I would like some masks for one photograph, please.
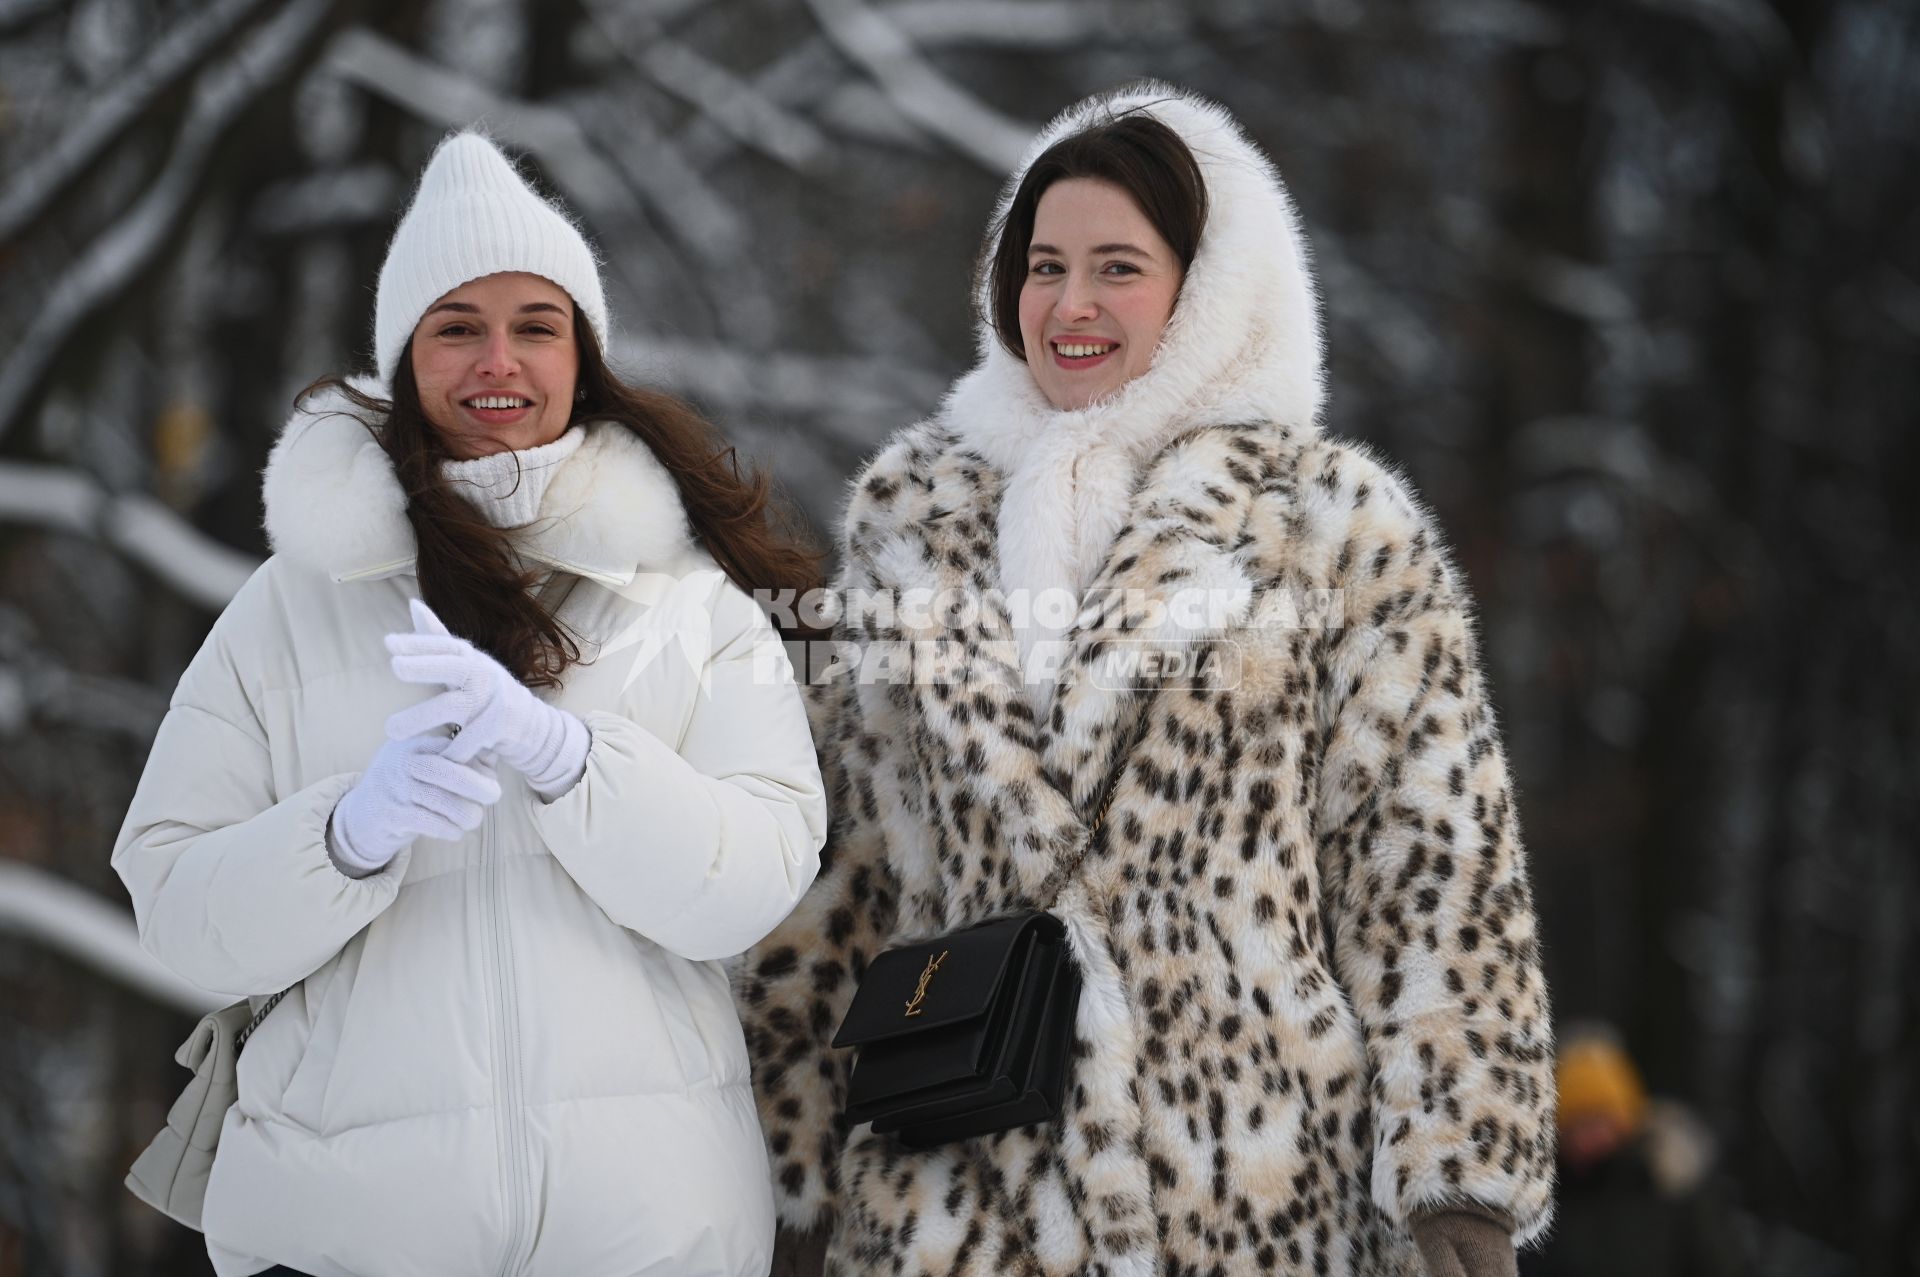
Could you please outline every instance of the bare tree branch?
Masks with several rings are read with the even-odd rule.
[[[575,112],[503,98],[373,32],[360,27],[340,34],[328,51],[328,65],[343,77],[435,124],[453,128],[482,123],[501,140],[535,155],[580,211],[602,227],[615,227],[632,218],[635,193],[656,209],[672,231],[706,263],[733,276],[747,259],[745,226],[735,210],[635,111],[620,112],[618,137],[604,137],[606,160],[594,140],[611,127],[609,111]],[[716,310],[736,318],[732,333],[744,340],[765,341],[765,323],[757,308],[728,305],[729,296],[745,302],[745,290],[717,281],[714,289]],[[737,322],[747,312],[750,322]]]
[[[787,353],[754,354],[723,346],[666,340],[629,342],[615,350],[619,361],[663,388],[731,408],[777,408],[786,412],[819,414],[823,426],[864,449],[873,443],[871,436],[849,436],[836,427],[848,416],[873,416],[898,424],[930,412],[944,389],[944,379],[931,370],[905,367],[896,359],[819,357]]]
[[[55,7],[59,0],[0,0],[0,35],[11,35],[20,27],[27,25],[41,17],[46,11]]]
[[[0,664],[0,732],[22,731],[39,722],[123,735],[144,746],[150,745],[168,706],[168,696],[159,689],[120,678],[80,674],[61,668],[43,655],[35,652],[26,661]]]
[[[691,105],[742,145],[758,151],[801,173],[817,172],[831,149],[826,138],[808,122],[781,107],[746,80],[662,33],[658,26],[629,7],[604,0],[584,0],[590,19],[627,61],[663,89]]]
[[[11,178],[0,195],[0,243],[10,239],[36,219],[62,190],[98,160],[100,150],[151,106],[153,99],[205,55],[211,47],[230,33],[261,0],[219,0],[166,34],[109,92],[96,98],[82,118],[49,149]]]
[[[116,498],[106,512],[105,527],[107,539],[186,595],[212,608],[222,608],[258,566],[258,560],[207,537],[154,497],[143,493],[129,493]]]
[[[296,0],[252,35],[232,57],[202,72],[194,87],[193,103],[160,176],[133,208],[89,246],[49,291],[46,303],[0,367],[0,435],[9,427],[78,322],[127,286],[159,251],[192,195],[215,144],[261,90],[277,80],[319,26],[330,6],[330,0]]]
[[[1436,34],[1469,38],[1498,40],[1518,47],[1551,47],[1563,42],[1567,35],[1567,21],[1546,8],[1521,0],[1468,0],[1468,2],[1420,9],[1418,19],[1428,30]]]
[[[867,72],[909,119],[998,176],[1010,171],[1018,162],[1038,126],[1014,120],[959,88],[927,62],[910,39],[881,13],[855,0],[809,0],[809,5],[831,42]]]
[[[794,111],[827,98],[844,77],[844,63],[826,39],[815,35],[800,42],[752,75],[746,82],[750,89],[778,109]],[[717,120],[703,114],[687,124],[677,136],[691,163],[704,170],[723,162],[738,152],[744,143]]]
[[[360,27],[341,32],[331,43],[326,54],[327,67],[345,79],[433,123],[450,128],[482,124],[501,141],[536,155],[579,210],[591,219],[613,221],[621,217],[626,201],[625,183],[590,144],[577,118],[566,111],[507,99],[373,31]]]
[[[633,188],[658,212],[673,234],[708,265],[725,267],[742,255],[750,238],[738,210],[718,193],[634,104],[610,97],[604,100],[611,109],[592,113],[594,135],[604,143]]]
[[[263,233],[271,235],[302,236],[391,218],[397,193],[402,189],[399,175],[388,165],[371,162],[317,172],[281,182],[261,192],[249,212],[250,222]]]
[[[1024,49],[1051,48],[1081,48],[1093,43],[1125,44],[1147,38],[1181,37],[1190,25],[1187,15],[1177,9],[1115,0],[959,0],[953,4],[935,0],[911,0],[887,7],[884,18],[920,47],[964,45]]]
[[[1176,38],[1190,31],[1191,23],[1184,11],[1155,4],[1108,0],[910,0],[886,7],[884,18],[920,48],[976,46],[1027,49],[1078,49],[1090,44]],[[895,145],[924,145],[927,135],[902,114],[891,96],[863,84],[846,82],[832,54],[833,41],[817,36],[802,41],[750,77],[741,80],[742,87],[790,118],[801,108],[817,107],[826,119],[863,138]],[[682,140],[693,163],[704,169],[726,160],[741,147],[755,143],[705,114],[683,130]]]

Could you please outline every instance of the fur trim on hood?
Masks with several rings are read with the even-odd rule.
[[[412,568],[417,553],[403,490],[388,458],[354,406],[336,391],[323,391],[297,406],[272,452],[264,474],[265,527],[273,551],[343,582],[394,575]],[[524,557],[611,587],[626,587],[643,567],[667,567],[693,547],[691,531],[673,479],[642,440],[617,422],[588,422],[585,442],[552,480],[541,501],[539,518],[517,536]],[[356,378],[355,388],[384,398],[384,386]]]
[[[963,439],[1003,471],[1012,471],[1040,432],[1117,440],[1150,456],[1174,429],[1265,421],[1312,429],[1324,398],[1324,362],[1318,302],[1306,244],[1291,197],[1271,163],[1223,107],[1186,91],[1153,80],[1082,101],[1063,112],[1034,139],[995,207],[994,225],[1002,221],[1028,169],[1052,144],[1131,110],[1146,113],[1176,132],[1195,155],[1207,187],[1209,211],[1198,248],[1150,369],[1106,399],[1077,411],[1058,411],[1043,397],[1025,364],[1002,346],[990,323],[989,281],[982,275],[975,300],[978,365],[951,390],[944,408]]]
[[[1324,362],[1317,296],[1296,209],[1273,165],[1224,108],[1184,90],[1150,81],[1082,101],[1063,112],[1034,139],[996,206],[994,224],[1002,222],[1026,172],[1046,149],[1076,132],[1134,110],[1147,113],[1179,134],[1197,160],[1208,191],[1208,217],[1175,308],[1148,370],[1101,401],[1074,412],[1055,409],[1041,393],[1026,364],[1001,345],[990,321],[989,281],[983,271],[975,301],[979,363],[952,388],[940,414],[961,440],[1007,476],[998,534],[1003,589],[1081,593],[1128,515],[1128,504],[1144,464],[1181,432],[1208,425],[1271,423],[1312,431],[1324,398]],[[1023,661],[1038,641],[1059,636],[1036,625],[1020,630]]]

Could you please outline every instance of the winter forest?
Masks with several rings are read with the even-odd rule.
[[[1326,428],[1390,456],[1432,504],[1479,603],[1479,633],[1519,792],[1557,1021],[1604,1025],[1635,1066],[1659,1123],[1625,1150],[1651,1173],[1567,1188],[1561,1230],[1521,1271],[1830,1276],[1920,1272],[1920,860],[1920,577],[1920,417],[1920,3],[1877,0],[597,0],[0,0],[0,1183],[0,1276],[207,1273],[201,1238],[135,1202],[120,1181],[186,1079],[172,1051],[212,999],[146,960],[108,855],[175,682],[223,605],[264,555],[258,474],[299,389],[367,363],[375,273],[414,174],[447,129],[480,121],[578,215],[603,250],[621,367],[700,406],[805,509],[825,546],[847,476],[889,432],[924,415],[973,356],[968,284],[992,200],[1034,129],[1076,97],[1150,75],[1212,94],[1241,117],[1287,178],[1314,250],[1332,365]]]

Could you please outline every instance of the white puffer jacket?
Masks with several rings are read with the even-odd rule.
[[[421,840],[381,872],[357,881],[335,869],[323,839],[329,813],[381,742],[387,715],[436,691],[396,681],[381,637],[410,628],[406,601],[419,593],[402,493],[386,455],[352,416],[319,410],[296,414],[273,453],[265,488],[272,556],[231,602],[179,684],[112,857],[133,899],[144,946],[171,969],[210,990],[259,996],[293,986],[247,1045],[204,1206],[209,1248],[221,1277],[284,1263],[316,1277],[505,1274],[605,1277],[765,1274],[771,1253],[772,1203],[742,1037],[719,960],[740,952],[777,925],[814,879],[825,828],[824,794],[799,695],[766,618],[691,542],[675,486],[647,447],[625,427],[600,423],[552,482],[521,550],[554,570],[542,596],[581,640],[584,657],[550,700],[581,715],[593,735],[583,779],[549,805],[503,767],[503,795],[478,831],[456,842]]]

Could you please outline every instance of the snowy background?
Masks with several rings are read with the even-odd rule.
[[[1475,590],[1537,880],[1557,1011],[1617,1024],[1656,1092],[1691,1104],[1720,1148],[1700,1199],[1735,1271],[1791,1275],[1920,1272],[1919,798],[1920,536],[1920,5],[1882,0],[1487,0],[1395,5],[1344,0],[364,0],[0,0],[0,1274],[205,1273],[198,1239],[134,1203],[118,1182],[185,1077],[170,1056],[203,999],[128,958],[131,914],[106,858],[171,688],[217,611],[262,553],[257,472],[299,386],[364,362],[377,262],[412,176],[446,128],[482,120],[576,210],[605,250],[624,366],[701,404],[824,525],[852,468],[886,433],[925,412],[971,356],[966,280],[1002,175],[1036,125],[1075,97],[1150,73],[1222,98],[1275,156],[1302,207],[1326,300],[1334,387],[1325,425],[1394,456],[1437,510]]]

